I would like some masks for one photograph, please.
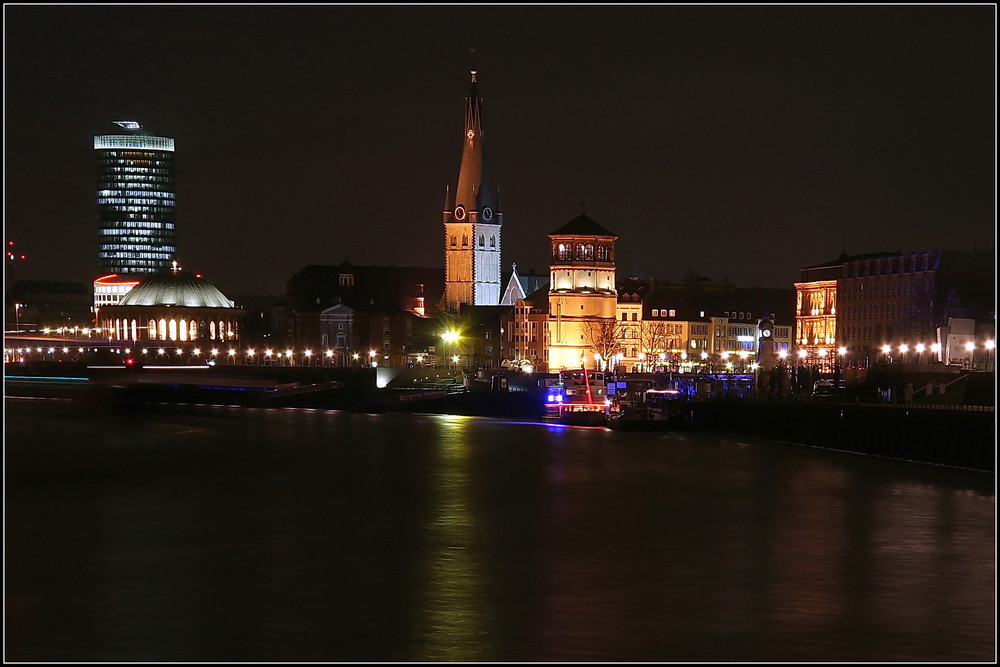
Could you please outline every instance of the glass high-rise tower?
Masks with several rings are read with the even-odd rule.
[[[114,134],[98,135],[93,138],[98,167],[98,183],[97,200],[100,224],[99,266],[106,272],[122,275],[151,274],[170,267],[176,253],[176,222],[174,156],[174,139],[155,135],[143,130],[142,125],[134,121],[112,121],[123,130]]]

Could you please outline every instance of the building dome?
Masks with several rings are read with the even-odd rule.
[[[194,308],[235,308],[234,302],[228,299],[220,290],[197,274],[178,269],[169,269],[151,276],[126,294],[120,302],[120,306],[174,306]]]

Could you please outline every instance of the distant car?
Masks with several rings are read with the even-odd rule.
[[[123,363],[126,369],[126,370],[137,371],[142,369],[143,365],[142,361],[133,356],[127,356],[123,359]]]

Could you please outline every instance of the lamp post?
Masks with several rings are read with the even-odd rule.
[[[918,343],[915,347],[915,351],[917,352],[918,358],[918,365],[922,365],[922,355],[926,348],[923,343]]]
[[[940,357],[941,345],[938,343],[933,343],[930,348],[935,357],[935,361],[941,361]]]
[[[995,343],[992,339],[984,341],[984,347],[987,353],[986,360],[986,365],[984,370],[988,372],[993,372],[993,352]]]

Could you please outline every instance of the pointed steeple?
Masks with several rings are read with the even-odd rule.
[[[462,158],[454,204],[463,206],[468,210],[477,210],[490,202],[476,202],[476,192],[485,190],[483,167],[483,132],[481,122],[481,114],[482,98],[479,97],[477,89],[477,70],[471,70],[471,84],[470,95],[466,98],[464,136]]]

